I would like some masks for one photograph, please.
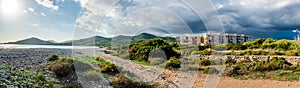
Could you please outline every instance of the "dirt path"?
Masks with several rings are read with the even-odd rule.
[[[281,81],[271,80],[240,80],[232,78],[226,77],[224,78],[222,78],[218,86],[218,88],[300,88],[300,82]]]
[[[218,84],[217,88],[300,88],[300,82],[296,82],[296,81],[293,82],[289,81],[285,81],[269,80],[240,80],[229,77],[222,77]],[[193,88],[211,88],[209,87],[205,87],[206,79],[207,75],[202,75],[200,76],[199,76],[194,85]]]

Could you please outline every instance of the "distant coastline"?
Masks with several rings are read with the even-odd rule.
[[[80,46],[64,45],[39,45],[23,44],[0,44],[0,49],[21,49],[36,48],[45,48],[60,49],[95,49],[99,47],[93,46]]]

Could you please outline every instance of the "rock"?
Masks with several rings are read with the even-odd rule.
[[[14,86],[16,86],[20,85],[20,83],[16,81],[14,82]]]
[[[5,85],[0,84],[0,88],[7,88],[7,86]]]

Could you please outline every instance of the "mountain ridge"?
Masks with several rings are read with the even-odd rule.
[[[24,44],[41,45],[68,45],[85,46],[104,46],[119,45],[123,45],[131,43],[143,41],[149,39],[157,38],[161,38],[168,41],[176,41],[176,39],[172,37],[165,37],[157,36],[152,34],[146,33],[141,33],[141,34],[134,36],[128,36],[120,35],[109,38],[101,36],[94,36],[82,39],[73,40],[69,40],[65,42],[62,42],[58,43],[54,41],[49,41],[43,40],[33,37],[26,39],[20,40],[13,42],[3,43],[6,44]]]
[[[42,45],[51,45],[56,44],[49,41],[47,41],[34,37],[30,37],[32,38],[28,38],[26,39],[20,40],[13,42],[3,43],[6,44],[27,44]]]

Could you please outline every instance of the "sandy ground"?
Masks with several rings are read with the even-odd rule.
[[[293,82],[289,81],[285,81],[267,80],[241,80],[235,79],[231,77],[222,77],[220,81],[218,82],[217,83],[217,88],[300,88],[300,82],[294,81]],[[204,86],[210,84],[205,84],[206,82],[206,77],[208,76],[203,75],[201,76],[199,76],[195,83],[193,88],[215,88],[212,86]]]

